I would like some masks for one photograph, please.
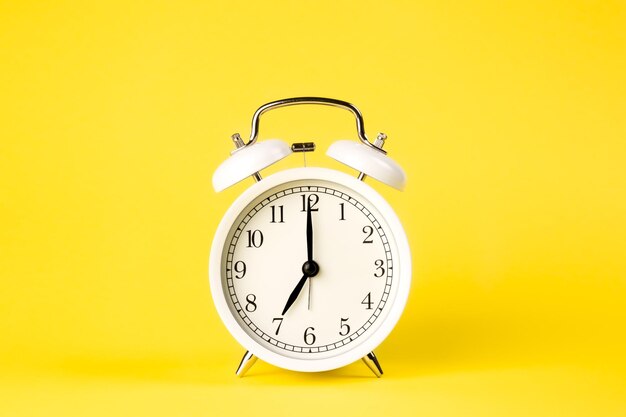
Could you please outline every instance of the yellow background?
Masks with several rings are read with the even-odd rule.
[[[0,416],[202,416],[241,415],[626,416],[626,196],[626,3],[613,1],[425,2],[320,1],[316,2],[238,1],[114,2],[0,1]],[[211,237],[224,211],[252,180],[216,195],[210,186],[211,174],[232,148],[229,137],[236,130],[246,138],[253,110],[269,100],[302,95],[330,96],[353,102],[362,110],[370,137],[383,130],[390,136],[385,149],[407,170],[408,186],[404,194],[369,180],[396,209],[408,232],[415,265],[413,287],[403,319],[377,352],[386,374],[376,381],[361,362],[322,374],[298,374],[258,362],[245,379],[232,375],[243,351],[220,323],[210,297],[206,274]],[[356,138],[352,115],[333,108],[302,107],[273,111],[263,118],[260,138],[279,137],[289,141],[316,140],[319,151],[309,157],[309,164],[343,169],[323,155],[326,148],[337,138]],[[263,174],[303,163],[300,156],[293,156]]]

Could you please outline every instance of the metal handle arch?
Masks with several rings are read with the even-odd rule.
[[[371,143],[365,132],[363,118],[361,112],[352,104],[342,100],[320,97],[294,97],[273,101],[265,104],[258,108],[255,112],[252,119],[251,130],[249,141],[244,145],[246,146],[254,144],[258,138],[260,121],[260,116],[270,110],[289,106],[305,104],[324,105],[336,107],[345,109],[351,112],[355,117],[358,136],[361,142],[372,148],[385,154],[385,151]]]

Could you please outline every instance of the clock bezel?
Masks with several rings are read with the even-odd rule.
[[[380,345],[396,325],[406,305],[411,281],[411,255],[406,234],[397,215],[384,198],[368,185],[347,174],[332,169],[307,167],[290,169],[276,173],[254,184],[237,198],[226,212],[216,231],[211,250],[209,266],[209,280],[213,299],[220,318],[234,338],[245,348],[256,356],[267,362],[285,369],[307,372],[325,371],[342,367],[363,357]],[[382,321],[364,341],[353,348],[326,358],[296,358],[283,355],[267,348],[249,335],[233,315],[226,299],[222,277],[222,261],[227,237],[234,223],[246,207],[261,194],[282,184],[299,180],[321,180],[337,183],[361,195],[375,207],[387,224],[397,247],[398,260],[394,260],[395,269],[394,278],[398,280],[397,292],[385,317],[381,317]]]

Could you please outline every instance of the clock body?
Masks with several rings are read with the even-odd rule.
[[[344,366],[368,354],[384,340],[396,324],[406,304],[411,280],[411,260],[408,242],[400,221],[388,203],[367,184],[341,172],[323,168],[295,168],[274,174],[251,186],[229,208],[217,229],[211,250],[209,274],[212,295],[220,317],[237,341],[256,356],[279,367],[299,371],[324,371]],[[303,266],[307,259],[307,210],[311,216],[313,257],[320,270],[315,276],[303,278]],[[296,299],[284,313],[287,301],[295,291]],[[302,280],[305,284],[298,290],[298,283]]]

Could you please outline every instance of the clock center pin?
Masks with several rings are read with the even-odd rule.
[[[320,269],[318,264],[314,261],[312,260],[310,261],[306,261],[303,265],[302,269],[303,273],[309,277],[310,278],[316,276],[319,272]]]

